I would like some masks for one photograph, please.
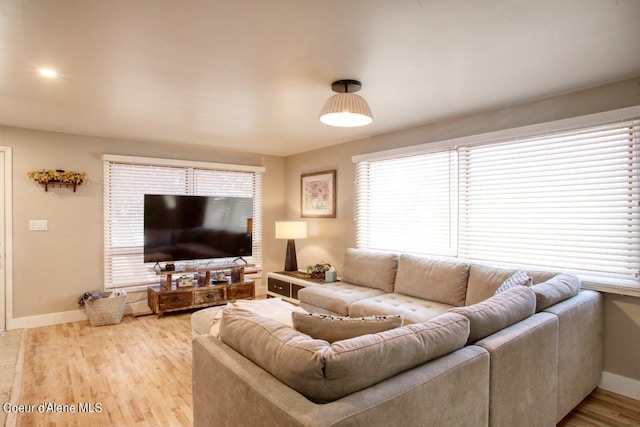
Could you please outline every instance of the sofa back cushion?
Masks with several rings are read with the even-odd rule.
[[[342,277],[343,281],[358,285],[379,289],[389,293],[394,291],[394,285],[398,264],[398,258],[397,254],[368,251],[350,248],[346,251]]]
[[[494,295],[499,287],[518,270],[512,269],[502,269],[480,264],[471,264],[470,269],[466,297],[466,305],[471,305],[481,302]]]
[[[519,270],[515,269],[505,269],[479,264],[472,264],[470,267],[466,298],[466,305],[471,305],[482,301],[494,295],[499,287],[514,274]],[[542,271],[527,270],[526,272],[532,279],[532,285],[544,282],[554,277],[557,273]]]
[[[559,274],[545,282],[535,285],[531,288],[535,294],[536,300],[536,312],[541,311],[557,303],[577,295],[581,288],[581,281],[577,276],[564,274]]]
[[[469,321],[463,316],[452,313],[447,313],[424,323],[408,325],[383,332],[361,336],[331,344],[326,341],[312,338],[280,323],[250,312],[235,312],[225,308],[220,327],[220,339],[225,343],[287,385],[315,402],[329,402],[370,386],[414,367],[463,347],[467,339],[469,331]]]
[[[395,292],[414,297],[456,306],[463,306],[465,303],[469,273],[469,264],[401,254],[395,284]]]
[[[470,334],[468,340],[469,344],[473,343],[496,332],[520,321],[534,314],[536,306],[536,298],[531,288],[523,286],[517,286],[491,297],[484,301],[469,306],[453,308],[448,311],[466,316],[470,321]]]

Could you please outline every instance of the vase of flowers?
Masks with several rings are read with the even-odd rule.
[[[328,263],[322,262],[314,265],[308,265],[306,271],[310,275],[312,279],[325,279],[325,272],[330,270],[333,267]]]

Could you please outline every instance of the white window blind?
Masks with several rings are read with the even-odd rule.
[[[455,255],[456,243],[456,220],[457,186],[455,170],[457,166],[457,155],[455,149],[440,152],[410,157],[405,157],[358,163],[357,172],[356,208],[357,216],[357,246],[364,248],[415,253]]]
[[[402,153],[402,157],[388,158],[382,153],[356,159],[356,242],[358,247],[403,252],[453,256],[477,261],[574,272],[589,280],[611,283],[637,285],[640,268],[640,230],[639,169],[640,120],[634,119],[612,124],[585,126],[577,130],[492,142],[484,134],[476,139],[482,143],[474,144],[473,137],[465,138],[465,144],[443,152],[410,154]]]
[[[253,230],[252,241],[252,257],[246,258],[249,263],[261,264],[262,256],[262,200],[261,196],[262,180],[261,182],[262,175],[258,173],[253,173],[203,169],[194,169],[194,191],[196,195],[213,196],[242,197],[253,198],[253,203],[252,226]],[[247,224],[240,224],[233,224],[239,231],[247,229]],[[235,214],[234,217],[240,217]]]
[[[253,255],[246,260],[259,265],[262,263],[261,174],[257,172],[244,172],[225,170],[212,170],[183,166],[178,167],[110,161],[104,161],[104,207],[105,237],[104,241],[105,289],[118,288],[159,283],[158,276],[148,270],[154,265],[143,263],[144,194],[207,195],[253,197]],[[243,230],[248,226],[243,223]]]
[[[622,123],[501,143],[460,148],[460,236],[459,255],[471,259],[573,270],[584,275],[620,279],[634,278],[640,267],[640,251],[638,205],[638,183],[637,122]]]

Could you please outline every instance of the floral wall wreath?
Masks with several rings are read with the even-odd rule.
[[[34,170],[28,172],[28,177],[39,183],[52,182],[57,182],[81,184],[87,181],[87,176],[86,172],[45,169],[44,169],[42,170]]]
[[[87,180],[87,176],[86,172],[80,171],[67,171],[59,169],[55,170],[51,169],[43,169],[41,170],[32,170],[27,173],[28,177],[40,184],[45,184],[45,191],[48,191],[48,184],[52,183],[54,184],[58,183],[59,184],[72,185],[75,191],[77,185],[84,184]]]

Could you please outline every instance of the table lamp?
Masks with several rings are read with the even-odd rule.
[[[294,239],[303,239],[307,237],[307,223],[304,221],[276,221],[275,235],[276,239],[288,239],[287,245],[284,271],[298,271],[295,243]]]

